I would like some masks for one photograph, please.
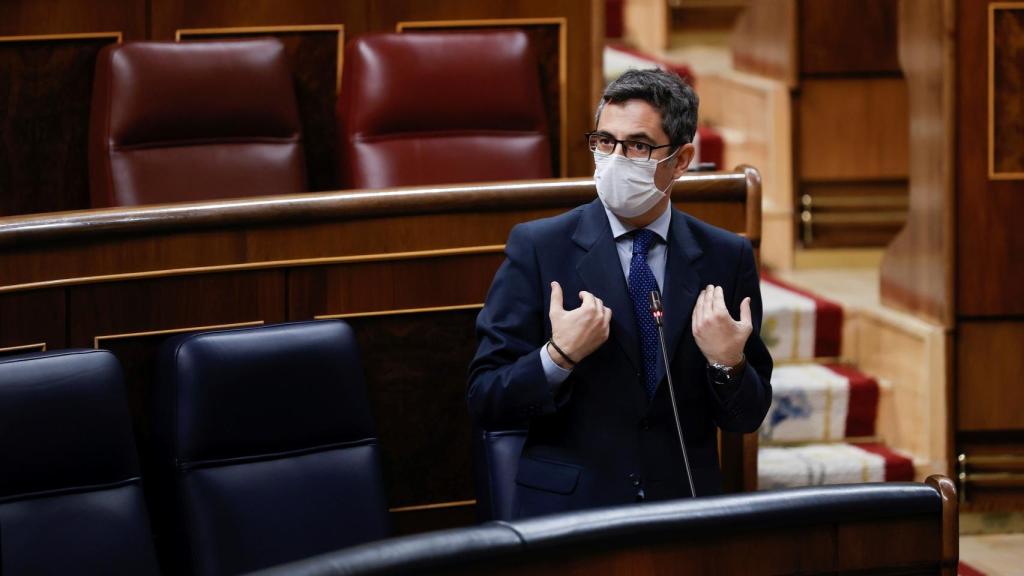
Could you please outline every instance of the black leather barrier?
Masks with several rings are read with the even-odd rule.
[[[362,545],[254,573],[260,575],[277,575],[300,576],[329,575],[335,576],[350,575],[368,576],[430,573],[469,566],[491,566],[504,560],[512,561],[522,550],[522,540],[512,527],[504,523],[496,522],[474,527],[440,531],[396,538]]]
[[[512,522],[493,522],[473,527],[388,540],[339,551],[257,572],[258,576],[360,576],[384,574],[436,574],[451,570],[485,570],[502,565],[522,565],[542,558],[572,553],[578,547],[603,550],[620,549],[693,535],[708,536],[746,531],[782,529],[840,521],[847,522],[923,516],[941,519],[942,502],[938,491],[923,483],[880,483],[804,488],[634,505],[561,514]]]
[[[4,523],[0,546],[0,571],[9,576],[53,574],[105,575],[110,574],[156,574],[158,570],[147,512],[144,504],[137,457],[120,365],[110,352],[99,350],[67,350],[14,356],[0,360],[0,522]]]

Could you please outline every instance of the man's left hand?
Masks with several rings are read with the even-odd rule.
[[[708,285],[698,297],[692,315],[692,329],[697,345],[709,362],[729,366],[737,366],[742,360],[745,343],[752,332],[752,324],[749,297],[743,299],[740,306],[740,321],[733,320],[724,300],[723,288]]]

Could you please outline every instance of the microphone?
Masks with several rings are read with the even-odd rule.
[[[670,369],[667,348],[662,320],[664,312],[659,292],[653,289],[650,293],[650,310],[656,324],[659,336],[664,364],[676,429],[683,457],[684,468],[692,497],[696,497],[695,489],[690,467],[676,400],[676,396]]]

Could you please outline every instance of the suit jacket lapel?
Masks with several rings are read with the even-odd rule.
[[[664,322],[669,363],[673,362],[681,340],[684,335],[692,339],[691,314],[702,285],[698,264],[702,252],[688,225],[683,213],[673,208],[669,233],[667,258],[663,291]],[[664,377],[665,367],[659,361],[659,383]]]
[[[580,276],[586,289],[603,300],[605,305],[613,310],[611,336],[620,346],[636,370],[640,368],[639,351],[639,336],[625,279],[622,272],[615,242],[603,206],[597,199],[585,208],[572,240],[587,252],[577,265],[577,272]]]

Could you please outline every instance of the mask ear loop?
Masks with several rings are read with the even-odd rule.
[[[675,157],[682,150],[683,146],[681,144],[674,152],[665,158],[657,161],[656,163],[659,167],[661,163],[666,162]],[[659,192],[664,196],[668,196],[668,193],[671,189],[675,181],[674,177],[669,183],[664,190],[658,188]]]

